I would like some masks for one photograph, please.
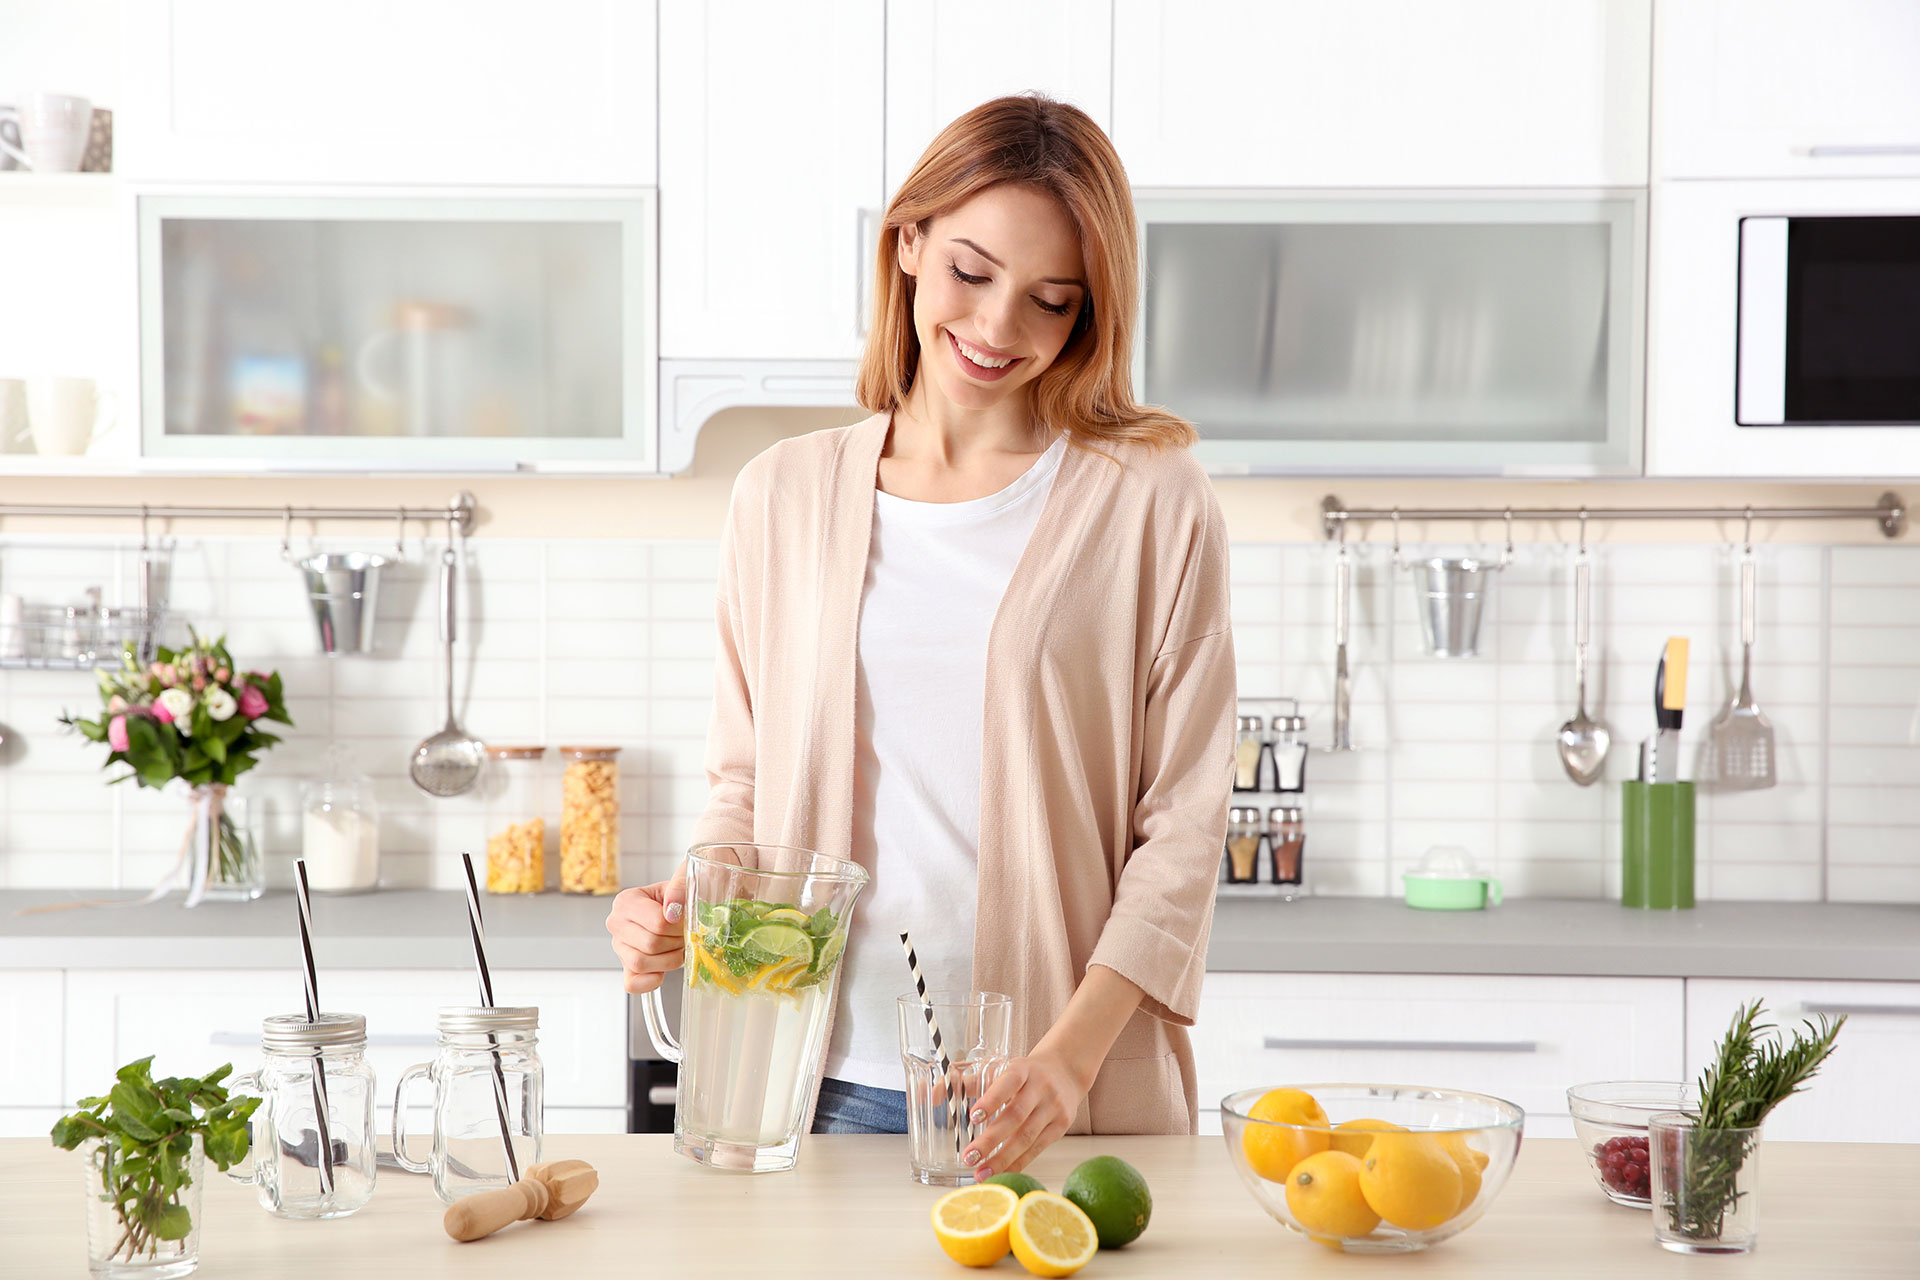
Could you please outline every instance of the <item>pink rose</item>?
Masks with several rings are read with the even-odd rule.
[[[163,702],[156,700],[151,707],[153,717],[162,723],[172,723],[174,718],[173,714]]]
[[[127,710],[127,703],[121,695],[115,694],[108,701],[107,708],[110,713],[119,713]]]
[[[243,716],[250,720],[258,718],[268,710],[269,704],[265,695],[256,686],[248,685],[239,691],[238,706]]]
[[[130,747],[125,715],[117,715],[108,724],[107,739],[112,750],[125,753]]]
[[[221,666],[214,673],[214,678],[221,683],[226,683],[231,680],[232,674],[228,667]]]

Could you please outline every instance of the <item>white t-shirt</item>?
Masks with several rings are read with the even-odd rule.
[[[827,1058],[827,1077],[894,1090],[903,1088],[895,999],[914,990],[898,933],[909,931],[928,988],[970,989],[976,906],[983,714],[988,640],[999,604],[1044,506],[1066,446],[1063,435],[1018,480],[991,496],[959,503],[924,503],[877,491],[858,633],[854,857],[873,877],[856,905],[840,982],[839,1009]]]

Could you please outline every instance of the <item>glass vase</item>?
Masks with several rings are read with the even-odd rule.
[[[1649,1117],[1649,1157],[1654,1233],[1659,1244],[1670,1251],[1694,1254],[1744,1253],[1753,1249],[1757,1233],[1757,1167],[1761,1128],[1706,1129],[1698,1127],[1694,1116],[1681,1112],[1664,1112]]]
[[[222,784],[208,784],[191,788],[189,838],[194,865],[204,868],[203,900],[224,901],[245,901],[261,897],[265,887],[264,868],[249,802]]]
[[[86,1179],[88,1256],[91,1274],[127,1280],[167,1280],[188,1275],[197,1267],[205,1167],[202,1139],[195,1133],[185,1154],[155,1154],[152,1143],[123,1148],[120,1138],[95,1139],[81,1145]]]

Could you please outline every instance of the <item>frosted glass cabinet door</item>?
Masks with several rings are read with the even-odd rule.
[[[1196,454],[1217,471],[1339,471],[1495,474],[1627,473],[1638,469],[1643,199],[1638,194],[1401,199],[1353,193],[1326,198],[1142,193],[1144,315],[1135,370],[1145,398],[1190,418],[1202,434]]]
[[[139,205],[143,452],[149,457],[280,461],[337,466],[620,462],[650,467],[654,442],[653,204],[650,192],[529,199],[416,196],[149,195]]]

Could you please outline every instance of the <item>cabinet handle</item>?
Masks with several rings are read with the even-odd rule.
[[[1536,1053],[1539,1047],[1536,1041],[1456,1041],[1432,1040],[1312,1039],[1265,1037],[1262,1046],[1270,1050],[1343,1050],[1432,1051],[1492,1053]]]
[[[649,1088],[647,1098],[649,1105],[657,1107],[666,1107],[677,1106],[677,1085],[656,1084]]]
[[[1836,158],[1886,156],[1920,156],[1920,143],[1907,144],[1822,144],[1809,147],[1806,153],[1813,158]]]
[[[870,271],[874,249],[871,244],[871,229],[876,219],[877,210],[862,206],[856,210],[855,309],[855,336],[863,341],[868,335],[872,277]]]
[[[1837,1002],[1802,1002],[1799,1007],[1805,1014],[1826,1015],[1920,1017],[1920,1006],[1906,1005],[1889,1005]]]

